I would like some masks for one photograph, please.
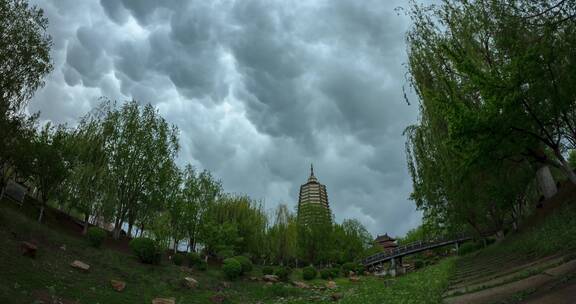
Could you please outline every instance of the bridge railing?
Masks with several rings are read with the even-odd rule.
[[[369,264],[393,256],[403,253],[431,246],[437,244],[446,242],[455,241],[463,239],[468,238],[468,236],[464,234],[459,234],[455,236],[436,239],[425,240],[414,242],[399,246],[395,248],[370,256],[363,260],[363,264]]]

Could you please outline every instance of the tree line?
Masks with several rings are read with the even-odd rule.
[[[491,230],[504,231],[516,228],[537,202],[549,197],[561,180],[576,184],[576,176],[568,158],[576,147],[576,39],[576,5],[573,1],[489,0],[445,1],[431,6],[413,4],[409,14],[414,24],[407,36],[410,82],[418,97],[420,112],[419,122],[405,130],[408,164],[414,187],[411,197],[424,213],[424,225],[439,233],[454,231],[472,231],[478,234]]]
[[[16,0],[0,0],[0,88],[2,93],[0,107],[0,186],[2,199],[9,181],[17,181],[30,187],[38,205],[38,221],[42,222],[48,205],[82,218],[85,234],[90,225],[111,225],[111,236],[116,239],[121,239],[123,228],[128,236],[143,236],[152,239],[162,247],[177,251],[180,244],[187,244],[186,251],[201,251],[207,256],[222,259],[242,254],[262,263],[287,265],[344,263],[359,260],[370,250],[375,250],[370,235],[358,220],[346,220],[341,224],[325,221],[318,225],[308,225],[298,222],[297,215],[282,203],[271,215],[266,212],[261,203],[247,196],[225,193],[221,182],[207,170],[199,171],[189,164],[179,167],[176,161],[179,151],[179,136],[177,127],[169,124],[151,104],[141,104],[134,100],[121,103],[104,98],[74,126],[40,123],[40,114],[27,115],[25,109],[34,92],[43,85],[43,79],[52,69],[50,56],[51,38],[46,32],[48,22],[41,9]]]

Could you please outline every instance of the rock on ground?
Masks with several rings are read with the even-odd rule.
[[[112,280],[110,281],[113,288],[114,289],[119,292],[122,292],[126,287],[126,283],[122,281],[116,280]]]
[[[30,242],[28,242],[24,241],[23,243],[22,241],[20,247],[22,255],[27,256],[33,258],[35,258],[37,250],[38,249],[36,245]]]
[[[77,260],[74,260],[70,265],[75,268],[81,270],[79,271],[88,272],[90,268],[90,266],[89,265],[81,261]]]
[[[152,304],[175,304],[175,298],[156,298],[152,300]]]
[[[329,281],[326,283],[326,287],[329,289],[333,289],[337,288],[337,286],[335,282],[333,281]]]
[[[196,288],[198,284],[198,281],[191,277],[185,277],[183,281],[184,285],[189,288],[192,289]]]
[[[264,281],[269,282],[275,283],[279,281],[279,277],[275,275],[264,275],[263,278]]]

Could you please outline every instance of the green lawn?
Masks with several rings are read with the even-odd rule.
[[[231,282],[229,289],[220,287],[225,280],[217,267],[209,267],[208,271],[202,272],[179,267],[165,262],[161,266],[142,265],[131,255],[107,249],[92,249],[84,239],[71,236],[37,223],[31,218],[24,215],[8,202],[0,202],[0,303],[33,303],[39,294],[52,297],[80,303],[150,303],[154,297],[175,297],[177,303],[211,303],[210,297],[219,294],[226,298],[226,303],[314,303],[332,302],[331,295],[339,292],[344,296],[340,303],[437,303],[446,285],[454,263],[452,259],[397,279],[381,279],[373,277],[363,277],[361,282],[351,282],[346,278],[337,278],[337,290],[303,290],[284,283],[269,285],[248,280],[249,276],[261,276],[259,267],[243,279]],[[19,249],[20,241],[32,239],[39,243],[39,252],[35,260],[20,255]],[[82,273],[69,266],[72,261],[78,259],[91,265],[90,273]],[[186,276],[191,276],[199,281],[199,287],[194,290],[185,289],[180,282]],[[120,293],[113,290],[110,285],[110,279],[124,280],[127,284],[126,289]],[[307,283],[317,286],[324,286],[327,281],[318,279]],[[301,273],[298,269],[292,274],[291,280],[301,280]],[[61,249],[61,245],[66,245],[66,250]]]

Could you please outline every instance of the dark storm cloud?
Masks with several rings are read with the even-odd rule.
[[[403,129],[415,121],[417,108],[406,105],[403,99],[405,50],[404,34],[409,24],[407,18],[394,10],[405,1],[271,1],[267,0],[213,1],[92,0],[84,1],[36,0],[37,4],[46,10],[55,44],[53,51],[56,68],[30,106],[31,111],[41,110],[44,119],[72,123],[97,103],[97,98],[102,95],[121,100],[133,98],[154,104],[165,117],[180,129],[182,151],[179,161],[211,170],[222,179],[226,190],[262,199],[270,210],[280,202],[295,207],[299,186],[307,179],[310,162],[314,162],[319,180],[327,185],[332,208],[337,220],[353,217],[360,219],[372,233],[402,234],[419,223],[420,217],[413,204],[407,200],[411,187],[405,164]]]

